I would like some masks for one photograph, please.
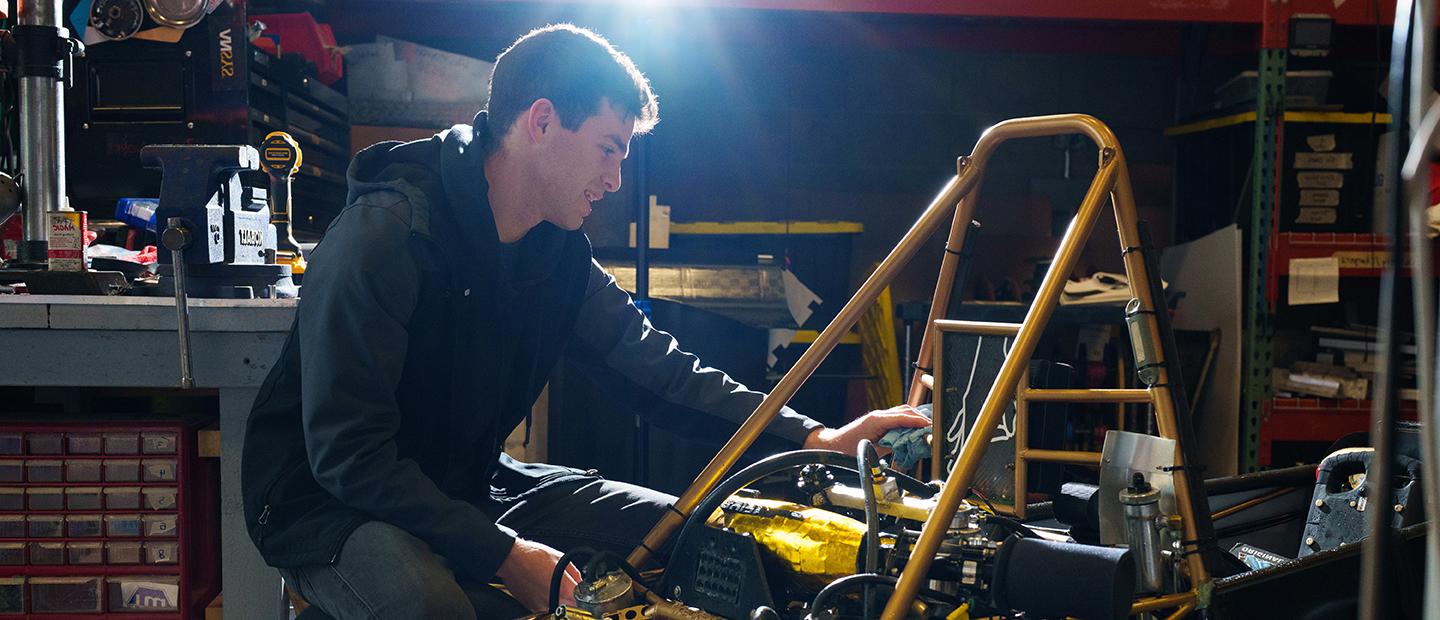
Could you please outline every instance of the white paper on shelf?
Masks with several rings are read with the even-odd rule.
[[[1335,257],[1299,258],[1289,260],[1289,274],[1288,299],[1290,306],[1338,302],[1339,262]]]
[[[797,330],[781,328],[772,328],[768,330],[768,340],[767,357],[766,361],[767,367],[773,368],[778,361],[777,351],[786,347],[794,340]]]
[[[811,304],[822,304],[822,299],[797,279],[792,272],[787,269],[782,271],[786,299],[787,305],[797,327],[803,327],[806,322],[813,312]]]

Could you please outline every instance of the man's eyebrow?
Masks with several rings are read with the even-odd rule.
[[[607,134],[605,137],[611,141],[618,151],[623,153],[627,152],[625,142],[618,136],[614,134]]]

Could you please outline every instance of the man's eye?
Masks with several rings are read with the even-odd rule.
[[[601,149],[607,157],[614,154],[617,152],[615,148],[606,146]]]

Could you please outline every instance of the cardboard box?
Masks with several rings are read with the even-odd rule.
[[[492,63],[380,35],[374,43],[348,46],[346,54],[350,122],[354,124],[405,126],[442,129],[456,123],[468,123],[487,102]]]

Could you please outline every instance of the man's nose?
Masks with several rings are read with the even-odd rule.
[[[620,188],[622,181],[621,166],[618,162],[603,178],[604,185],[607,192],[616,192]]]

